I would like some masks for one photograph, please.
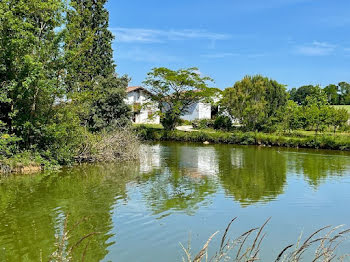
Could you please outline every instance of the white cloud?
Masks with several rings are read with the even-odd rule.
[[[132,28],[118,27],[116,28],[110,28],[110,29],[116,37],[116,42],[125,42],[129,43],[133,42],[144,43],[162,43],[171,40],[176,40],[199,39],[203,39],[215,41],[218,40],[225,40],[230,38],[230,35],[226,34],[214,33],[202,30],[162,30],[139,28]]]
[[[299,46],[296,47],[295,52],[298,54],[309,56],[325,56],[330,55],[335,51],[336,47],[335,45],[324,42],[322,42],[314,41],[313,43]]]

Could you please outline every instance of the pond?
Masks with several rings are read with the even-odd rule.
[[[55,250],[56,236],[68,229],[70,238],[64,243],[69,247],[91,232],[95,233],[72,250],[73,261],[79,261],[83,255],[86,261],[182,261],[183,252],[180,243],[186,246],[190,238],[193,252],[199,251],[210,235],[218,230],[222,234],[231,218],[238,217],[231,227],[229,234],[235,236],[253,227],[260,226],[271,216],[265,230],[267,234],[262,244],[261,258],[265,261],[270,261],[287,245],[296,242],[301,232],[307,235],[326,225],[350,224],[350,154],[345,152],[289,149],[226,145],[209,145],[178,143],[143,144],[140,163],[118,164],[83,165],[58,171],[26,176],[14,176],[0,179],[0,261],[42,261],[47,261]],[[217,235],[212,242],[213,249],[219,244],[221,236]],[[346,241],[341,249],[350,251],[350,244]]]

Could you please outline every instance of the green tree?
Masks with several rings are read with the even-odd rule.
[[[67,12],[67,21],[65,43],[64,50],[65,48],[66,69],[67,71],[66,82],[70,90],[81,92],[88,90],[93,90],[97,77],[107,77],[114,73],[115,69],[115,65],[113,61],[113,57],[112,42],[114,37],[108,28],[109,24],[109,14],[107,10],[104,6],[107,0],[70,0],[70,7]]]
[[[70,8],[67,13],[67,25],[65,39],[65,57],[67,73],[66,80],[67,88],[71,98],[80,110],[78,113],[83,124],[88,126],[91,131],[98,131],[104,128],[111,128],[120,125],[124,125],[129,121],[130,115],[130,111],[124,101],[129,80],[127,76],[118,77],[115,73],[115,65],[113,59],[112,41],[114,37],[108,28],[109,24],[109,14],[105,6],[107,0],[72,0],[70,3]]]
[[[306,99],[306,105],[304,106],[304,110],[306,117],[306,122],[309,127],[315,130],[316,134],[320,131],[322,131],[328,124],[328,122],[331,116],[331,110],[329,105],[328,104],[327,97],[324,91],[320,88],[319,88],[317,93],[316,93],[312,96],[307,96]]]
[[[340,94],[340,104],[345,105],[350,105],[350,84],[346,82],[341,82],[337,85],[339,86]]]
[[[347,110],[345,109],[339,109],[332,107],[330,109],[329,125],[333,126],[333,130],[335,134],[337,129],[342,127],[345,126],[349,119],[349,114]]]
[[[286,104],[288,95],[284,85],[279,84],[278,82],[259,75],[254,76],[247,76],[240,81],[236,82],[233,87],[225,89],[223,93],[223,98],[221,102],[223,109],[227,111],[233,119],[237,119],[247,130],[270,130],[278,120],[278,112],[282,111]]]
[[[304,105],[308,102],[306,102],[306,98],[309,96],[312,96],[318,93],[320,88],[319,86],[307,85],[306,86],[302,86],[296,89],[296,88],[291,89],[289,93],[290,93],[290,99],[296,102],[300,105]]]
[[[323,89],[327,96],[328,102],[329,104],[333,105],[337,105],[339,104],[339,100],[338,87],[337,85],[332,84],[327,86]]]
[[[54,104],[64,93],[62,78],[63,74],[61,46],[62,42],[62,32],[58,29],[62,26],[64,6],[60,0],[8,0],[0,2],[0,113],[0,121],[6,124],[8,132],[13,133],[22,138],[22,145],[27,149],[41,140],[43,128],[52,118],[54,114]]]
[[[164,67],[153,68],[146,79],[143,83],[147,86],[152,94],[151,98],[152,102],[158,104],[159,109],[160,120],[166,130],[173,130],[180,121],[180,117],[186,114],[192,105],[197,102],[207,100],[208,102],[216,90],[208,87],[207,82],[213,80],[210,78],[205,76],[201,76],[197,68],[180,69],[175,71]]]
[[[129,79],[125,76],[120,78],[115,75],[112,75],[105,78],[102,77],[101,80],[96,88],[96,93],[97,97],[95,97],[92,103],[90,110],[88,121],[89,128],[93,131],[99,131],[103,129],[111,129],[116,128],[127,125],[130,121],[130,109],[124,102],[125,95],[125,91],[128,85]]]
[[[302,127],[303,125],[303,112],[302,107],[297,104],[296,102],[289,100],[283,112],[280,112],[281,123],[283,130],[291,132],[292,130],[296,130]]]

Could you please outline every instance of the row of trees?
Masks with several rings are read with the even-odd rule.
[[[304,129],[315,130],[316,133],[324,130],[328,127],[333,127],[334,132],[340,127],[344,126],[347,122],[349,118],[348,112],[344,109],[337,109],[329,104],[326,92],[318,86],[312,87],[312,93],[302,93],[307,95],[298,101],[293,101],[297,96],[290,96],[286,90],[285,86],[280,84],[275,81],[259,75],[255,76],[246,76],[243,80],[236,82],[234,86],[226,89],[223,93],[223,99],[220,101],[223,108],[232,118],[238,120],[246,130],[255,131],[274,131],[281,128],[285,131],[290,131],[300,129]],[[296,91],[303,90],[302,88]]]
[[[112,34],[108,29],[109,13],[104,7],[106,0],[70,0],[68,5],[65,0],[5,0],[0,2],[0,157],[5,157],[12,153],[23,151],[31,151],[40,152],[41,156],[63,163],[70,161],[90,134],[112,126],[125,125],[129,120],[129,108],[123,101],[129,80],[126,76],[118,77],[115,73],[115,65],[113,61],[113,51],[111,46],[113,38]]]
[[[152,100],[160,106],[160,118],[163,125],[166,129],[174,129],[179,122],[182,115],[186,114],[193,103],[203,100],[214,104],[216,98],[221,114],[219,122],[223,122],[225,127],[229,126],[227,120],[239,122],[243,129],[249,131],[259,131],[270,132],[278,130],[290,131],[300,129],[315,130],[316,133],[330,127],[335,131],[346,124],[349,118],[348,112],[344,109],[338,109],[329,105],[329,96],[326,91],[318,86],[303,87],[296,90],[292,90],[288,93],[285,86],[276,81],[259,75],[253,76],[247,76],[235,83],[233,87],[228,88],[223,91],[207,87],[213,79],[201,75],[197,68],[183,69],[176,71],[165,68],[155,68],[149,74],[144,83],[153,94]],[[221,120],[226,117],[225,121]]]
[[[341,82],[337,84],[333,84],[326,86],[323,90],[326,95],[328,103],[331,105],[350,105],[350,84],[346,82]],[[302,86],[298,88],[292,88],[289,92],[291,100],[295,101],[300,105],[306,104],[306,98],[309,96],[317,95],[320,86],[306,85],[307,86]]]

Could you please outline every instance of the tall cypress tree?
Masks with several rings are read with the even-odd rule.
[[[121,125],[125,125],[130,117],[130,110],[124,101],[126,88],[129,80],[127,76],[119,78],[115,73],[115,65],[113,61],[113,57],[112,42],[114,37],[108,28],[109,24],[109,14],[104,6],[107,0],[71,0],[69,9],[67,13],[67,28],[65,46],[67,76],[66,77],[66,83],[69,91],[82,107],[80,113],[82,122],[89,127],[91,131],[98,131],[105,128],[109,128]]]
[[[109,13],[104,6],[107,0],[71,0],[69,9],[67,13],[67,30],[65,47],[67,68],[67,83],[70,90],[81,91],[93,90],[94,85],[97,77],[107,77],[114,73],[115,69],[115,65],[113,61],[113,57],[112,42],[114,37],[108,28],[109,24]]]

